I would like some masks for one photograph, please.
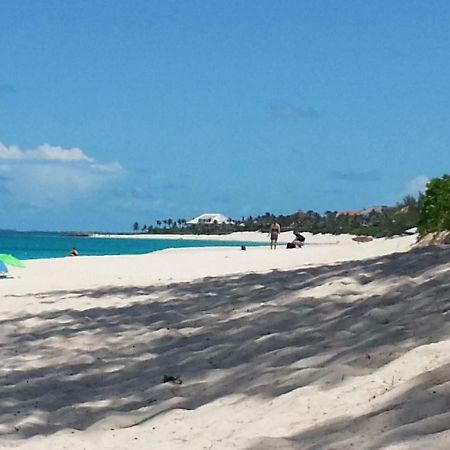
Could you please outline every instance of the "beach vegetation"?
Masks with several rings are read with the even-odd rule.
[[[421,236],[431,233],[437,233],[450,230],[450,175],[445,174],[441,177],[432,179],[428,182],[426,191],[422,201],[423,204],[420,213],[418,224],[418,229]]]

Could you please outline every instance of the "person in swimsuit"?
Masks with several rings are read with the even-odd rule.
[[[270,229],[270,241],[271,239],[270,248],[272,249],[276,249],[276,248],[278,237],[281,231],[281,228],[279,224],[275,221],[274,221],[271,226]]]
[[[292,243],[294,246],[294,248],[301,248],[304,244],[305,238],[300,232],[296,231],[294,231],[295,238]]]

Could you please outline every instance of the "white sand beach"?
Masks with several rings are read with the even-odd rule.
[[[440,247],[414,248],[415,236],[381,239],[365,243],[352,242],[351,236],[307,236],[308,245],[301,249],[286,249],[284,243],[292,239],[292,234],[283,234],[276,252],[266,247],[232,247],[165,250],[145,255],[68,258],[28,261],[25,269],[11,269],[15,279],[0,280],[1,343],[0,394],[0,448],[44,450],[155,449],[338,450],[357,449],[449,449],[450,432],[450,248]],[[233,241],[268,240],[265,234],[225,237]]]

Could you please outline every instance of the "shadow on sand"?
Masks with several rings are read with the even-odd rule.
[[[438,341],[450,336],[449,312],[450,308],[450,248],[425,248],[364,261],[339,263],[335,265],[261,274],[213,278],[161,287],[105,287],[101,289],[39,294],[41,301],[51,301],[67,295],[93,300],[99,306],[83,310],[68,309],[35,315],[23,315],[0,321],[2,369],[0,373],[0,436],[20,438],[54,433],[64,428],[84,429],[106,418],[117,426],[132,426],[173,408],[193,409],[230,394],[272,398],[313,383],[320,384],[326,389],[342,382],[346,377],[370,373],[417,346]],[[447,413],[450,404],[449,371],[442,367],[436,375],[429,374],[390,405],[365,417],[346,419],[317,427],[285,441],[286,448],[346,448],[333,445],[333,433],[347,429],[349,433],[362,432],[374,421],[383,420],[393,428],[423,418],[409,412],[409,401],[433,402],[433,407],[425,409],[431,415]],[[104,297],[130,298],[132,302],[122,307],[101,307]],[[392,432],[368,448],[376,448],[406,437]],[[164,375],[180,376],[184,383],[178,387],[163,382]],[[314,296],[314,288],[329,285],[330,295],[326,298]],[[304,368],[298,362],[314,356],[314,365]],[[375,287],[383,283],[393,286],[380,294]],[[439,402],[432,392],[439,389]],[[448,416],[444,427],[450,427]]]

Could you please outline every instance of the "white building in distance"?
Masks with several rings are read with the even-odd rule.
[[[234,224],[234,222],[231,218],[227,217],[222,214],[218,213],[205,213],[191,220],[186,222],[188,225],[205,224]]]

